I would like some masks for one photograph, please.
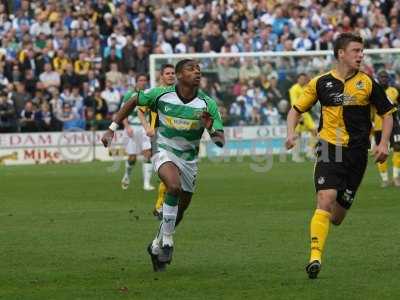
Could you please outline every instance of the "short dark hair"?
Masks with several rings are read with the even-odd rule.
[[[334,56],[337,60],[338,56],[338,51],[341,49],[345,49],[351,42],[355,42],[363,44],[363,40],[361,36],[351,33],[341,33],[335,41],[334,46]]]
[[[170,68],[175,69],[174,65],[167,63],[165,64],[164,64],[161,66],[160,73],[163,74],[165,70],[165,69]]]
[[[380,77],[390,77],[389,73],[385,70],[380,70],[377,75]]]
[[[307,76],[307,74],[303,72],[302,72],[297,75],[297,79],[298,79],[302,76]]]
[[[195,62],[195,60],[193,59],[184,59],[182,60],[181,60],[176,64],[175,69],[175,73],[180,73],[185,65],[190,62]]]
[[[148,79],[147,75],[144,73],[138,73],[135,78],[135,79],[137,82],[139,78],[142,77],[146,77],[146,81]]]

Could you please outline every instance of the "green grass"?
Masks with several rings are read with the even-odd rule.
[[[251,170],[249,160],[238,162],[233,158],[230,163],[201,162],[197,191],[186,217],[175,235],[176,248],[173,262],[165,273],[153,273],[145,248],[154,235],[158,223],[151,214],[155,192],[141,191],[141,177],[137,166],[134,175],[134,186],[124,193],[119,186],[122,169],[117,172],[107,171],[110,165],[105,163],[11,167],[0,167],[0,299],[231,299],[399,299],[398,276],[400,189],[380,189],[377,172],[371,163],[353,207],[341,227],[332,227],[327,243],[320,277],[313,281],[307,279],[304,269],[309,254],[308,227],[315,205],[312,177],[313,164],[274,163],[272,170],[266,173],[258,173]]]

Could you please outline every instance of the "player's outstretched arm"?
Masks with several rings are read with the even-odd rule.
[[[287,136],[285,144],[286,148],[286,149],[290,149],[294,147],[296,143],[297,136],[295,132],[295,129],[300,119],[301,115],[297,110],[292,107],[289,112],[287,118]]]
[[[375,162],[383,163],[387,158],[389,154],[388,146],[393,126],[393,116],[392,114],[388,114],[383,116],[382,121],[382,132],[380,144],[375,146],[373,150],[373,154],[375,158]]]
[[[127,101],[117,113],[115,119],[110,126],[101,139],[104,146],[106,147],[110,145],[111,141],[114,136],[114,133],[125,118],[127,118],[136,106],[137,104],[137,95],[133,95],[129,101]]]

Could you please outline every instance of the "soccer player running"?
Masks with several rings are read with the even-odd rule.
[[[150,111],[150,122],[147,121],[145,117],[145,111],[139,109],[138,113],[141,123],[145,130],[147,135],[152,139],[152,144],[155,144],[155,131],[158,126],[158,119],[157,112]],[[167,87],[171,86],[175,84],[175,67],[171,64],[162,64],[160,71],[160,87]],[[164,183],[160,180],[158,191],[158,193],[153,211],[153,215],[157,217],[161,220],[162,218],[162,208],[165,196],[166,191],[166,187]]]
[[[317,135],[317,132],[315,124],[310,112],[307,112],[302,115],[296,128],[296,132],[299,137],[299,141],[296,145],[292,151],[292,158],[294,162],[302,162],[304,161],[301,156],[301,142],[302,134],[307,132],[311,133],[310,139],[306,148],[306,153],[307,157],[312,157],[315,144],[315,139]],[[308,81],[308,76],[304,73],[300,73],[297,77],[297,83],[292,86],[289,90],[290,101],[292,106],[294,105],[299,98],[303,93],[305,87]]]
[[[142,168],[143,176],[143,186],[144,190],[153,190],[154,188],[150,183],[152,173],[151,152],[151,141],[142,126],[138,114],[138,108],[130,112],[122,121],[124,128],[124,133],[126,140],[125,149],[128,155],[128,158],[125,164],[125,172],[121,182],[121,186],[123,190],[128,189],[130,182],[130,178],[133,166],[135,165],[138,154],[142,153],[144,159]],[[135,89],[129,91],[123,96],[122,105],[125,105],[129,100],[133,96],[144,90],[148,82],[146,74],[138,74],[136,77],[136,82]]]
[[[394,120],[393,129],[390,141],[391,146],[393,149],[392,164],[393,162],[393,182],[395,186],[400,187],[400,124],[399,111],[394,116]],[[378,81],[384,89],[387,96],[395,105],[398,105],[398,101],[399,93],[397,89],[389,85],[390,81],[389,75],[384,69],[378,73]],[[390,183],[388,171],[388,164],[386,160],[385,162],[381,163],[377,162],[377,166],[382,180],[381,187],[388,187]],[[374,111],[374,133],[375,143],[379,144],[381,139],[382,133],[382,118]]]
[[[340,34],[334,44],[334,55],[337,60],[336,66],[327,73],[313,78],[307,85],[302,95],[290,110],[287,119],[287,131],[286,148],[290,149],[295,146],[297,137],[295,130],[302,113],[307,112],[318,100],[321,105],[321,118],[318,133],[317,155],[314,173],[314,181],[316,190],[317,206],[310,225],[311,243],[311,253],[309,263],[306,268],[309,278],[316,278],[321,268],[321,259],[330,224],[340,225],[353,202],[357,190],[362,180],[367,165],[368,153],[370,142],[369,138],[371,129],[371,106],[375,107],[378,113],[382,118],[382,135],[380,143],[374,147],[373,152],[376,162],[384,162],[388,155],[388,144],[393,124],[392,114],[396,109],[386,96],[382,87],[369,76],[360,70],[363,57],[363,38],[350,33]]]
[[[222,121],[215,101],[199,90],[201,71],[198,63],[194,60],[185,59],[178,62],[175,69],[178,84],[168,87],[160,87],[151,89],[145,92],[141,91],[129,99],[117,114],[115,120],[103,136],[102,141],[105,147],[109,145],[119,125],[133,110],[137,105],[148,106],[152,111],[157,111],[159,119],[159,127],[157,131],[157,147],[154,151],[153,159],[154,167],[160,178],[166,186],[167,190],[163,207],[163,218],[156,236],[147,249],[152,261],[154,271],[164,271],[166,264],[171,263],[174,246],[173,235],[176,227],[182,219],[185,211],[189,207],[194,190],[197,173],[197,159],[199,150],[200,140],[205,128],[216,145],[222,147],[225,143]]]

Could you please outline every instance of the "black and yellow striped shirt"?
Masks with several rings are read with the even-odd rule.
[[[371,128],[371,105],[375,107],[379,115],[381,116],[393,113],[397,109],[387,97],[382,87],[366,73],[360,71],[356,73],[351,77],[345,80],[341,79],[335,70],[329,72],[314,78],[308,83],[302,95],[296,102],[293,107],[300,113],[307,112],[318,100],[321,105],[321,114],[319,128],[319,138],[335,145],[350,147],[369,147],[370,142],[369,139]]]

